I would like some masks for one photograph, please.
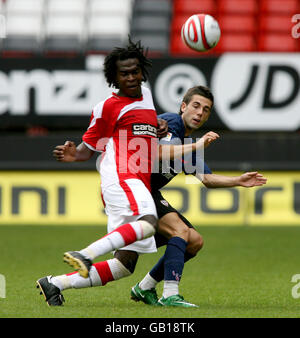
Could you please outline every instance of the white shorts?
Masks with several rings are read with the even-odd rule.
[[[136,221],[144,215],[153,215],[157,217],[156,207],[152,197],[149,191],[141,180],[135,179],[129,179],[117,184],[111,185],[103,190],[102,193],[103,200],[105,204],[105,211],[108,218],[107,231],[109,233],[121,225]],[[151,253],[157,251],[154,236],[143,240],[137,241],[120,249],[134,251],[138,253]]]

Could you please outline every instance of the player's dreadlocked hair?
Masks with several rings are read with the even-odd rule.
[[[121,61],[133,58],[137,58],[139,61],[143,76],[143,81],[147,80],[149,74],[147,68],[152,65],[151,61],[146,56],[147,52],[148,51],[144,52],[144,48],[141,44],[141,40],[134,44],[129,35],[129,41],[127,46],[123,48],[119,47],[114,48],[110,54],[106,56],[104,63],[104,74],[107,82],[110,87],[113,86],[118,89],[118,84],[116,80],[117,68],[116,63],[121,60]]]

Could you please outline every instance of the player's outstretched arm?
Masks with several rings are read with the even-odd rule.
[[[217,188],[234,187],[239,186],[246,187],[250,187],[261,186],[267,183],[267,179],[261,174],[257,172],[247,172],[241,175],[233,177],[214,174],[208,174],[196,175],[202,182],[207,188]]]
[[[159,160],[167,160],[171,159],[172,160],[180,158],[185,154],[204,148],[208,147],[212,142],[219,138],[219,135],[216,133],[211,131],[207,133],[195,143],[186,144],[182,145],[170,145],[162,144],[164,145],[159,145],[158,149],[159,153]]]
[[[76,147],[75,143],[71,141],[66,141],[64,145],[60,145],[56,146],[53,152],[53,156],[55,157],[57,161],[64,162],[86,161],[90,159],[94,153],[94,151],[93,151],[86,146],[83,142],[81,143]]]
[[[246,172],[239,177],[239,185],[244,187],[248,187],[261,186],[267,183],[267,179],[261,174],[257,172]]]

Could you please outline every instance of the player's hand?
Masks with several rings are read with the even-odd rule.
[[[205,148],[209,146],[209,145],[220,137],[218,134],[212,131],[211,131],[207,133],[200,139],[203,139],[204,143],[204,146]]]
[[[159,118],[157,119],[158,123],[157,136],[158,138],[162,138],[166,136],[168,131],[168,125],[167,121]]]
[[[57,145],[53,151],[53,155],[57,161],[64,162],[71,162],[75,161],[76,157],[76,146],[74,142],[70,141],[66,141],[64,145]]]
[[[257,172],[246,172],[239,177],[239,182],[241,186],[246,187],[262,186],[262,185],[266,184],[267,180],[263,175]]]

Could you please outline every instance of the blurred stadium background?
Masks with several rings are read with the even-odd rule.
[[[200,83],[208,86],[213,90],[216,100],[214,111],[206,125],[196,136],[201,135],[207,130],[215,130],[222,138],[206,152],[205,159],[213,171],[229,174],[251,170],[260,170],[270,179],[267,186],[251,190],[229,189],[208,192],[201,185],[185,184],[185,179],[180,177],[166,189],[166,197],[195,224],[220,225],[300,225],[300,24],[300,0],[70,0],[0,0],[0,187],[0,224],[106,224],[99,192],[99,181],[94,158],[86,163],[62,164],[52,158],[52,148],[68,139],[79,143],[82,135],[88,125],[92,107],[112,91],[106,86],[101,67],[104,57],[113,47],[126,43],[128,34],[148,48],[153,64],[149,85],[152,89],[158,113],[177,111],[182,94],[190,87]],[[217,47],[211,51],[199,54],[184,46],[180,37],[181,25],[191,14],[203,12],[212,15],[220,22],[221,38]]]

